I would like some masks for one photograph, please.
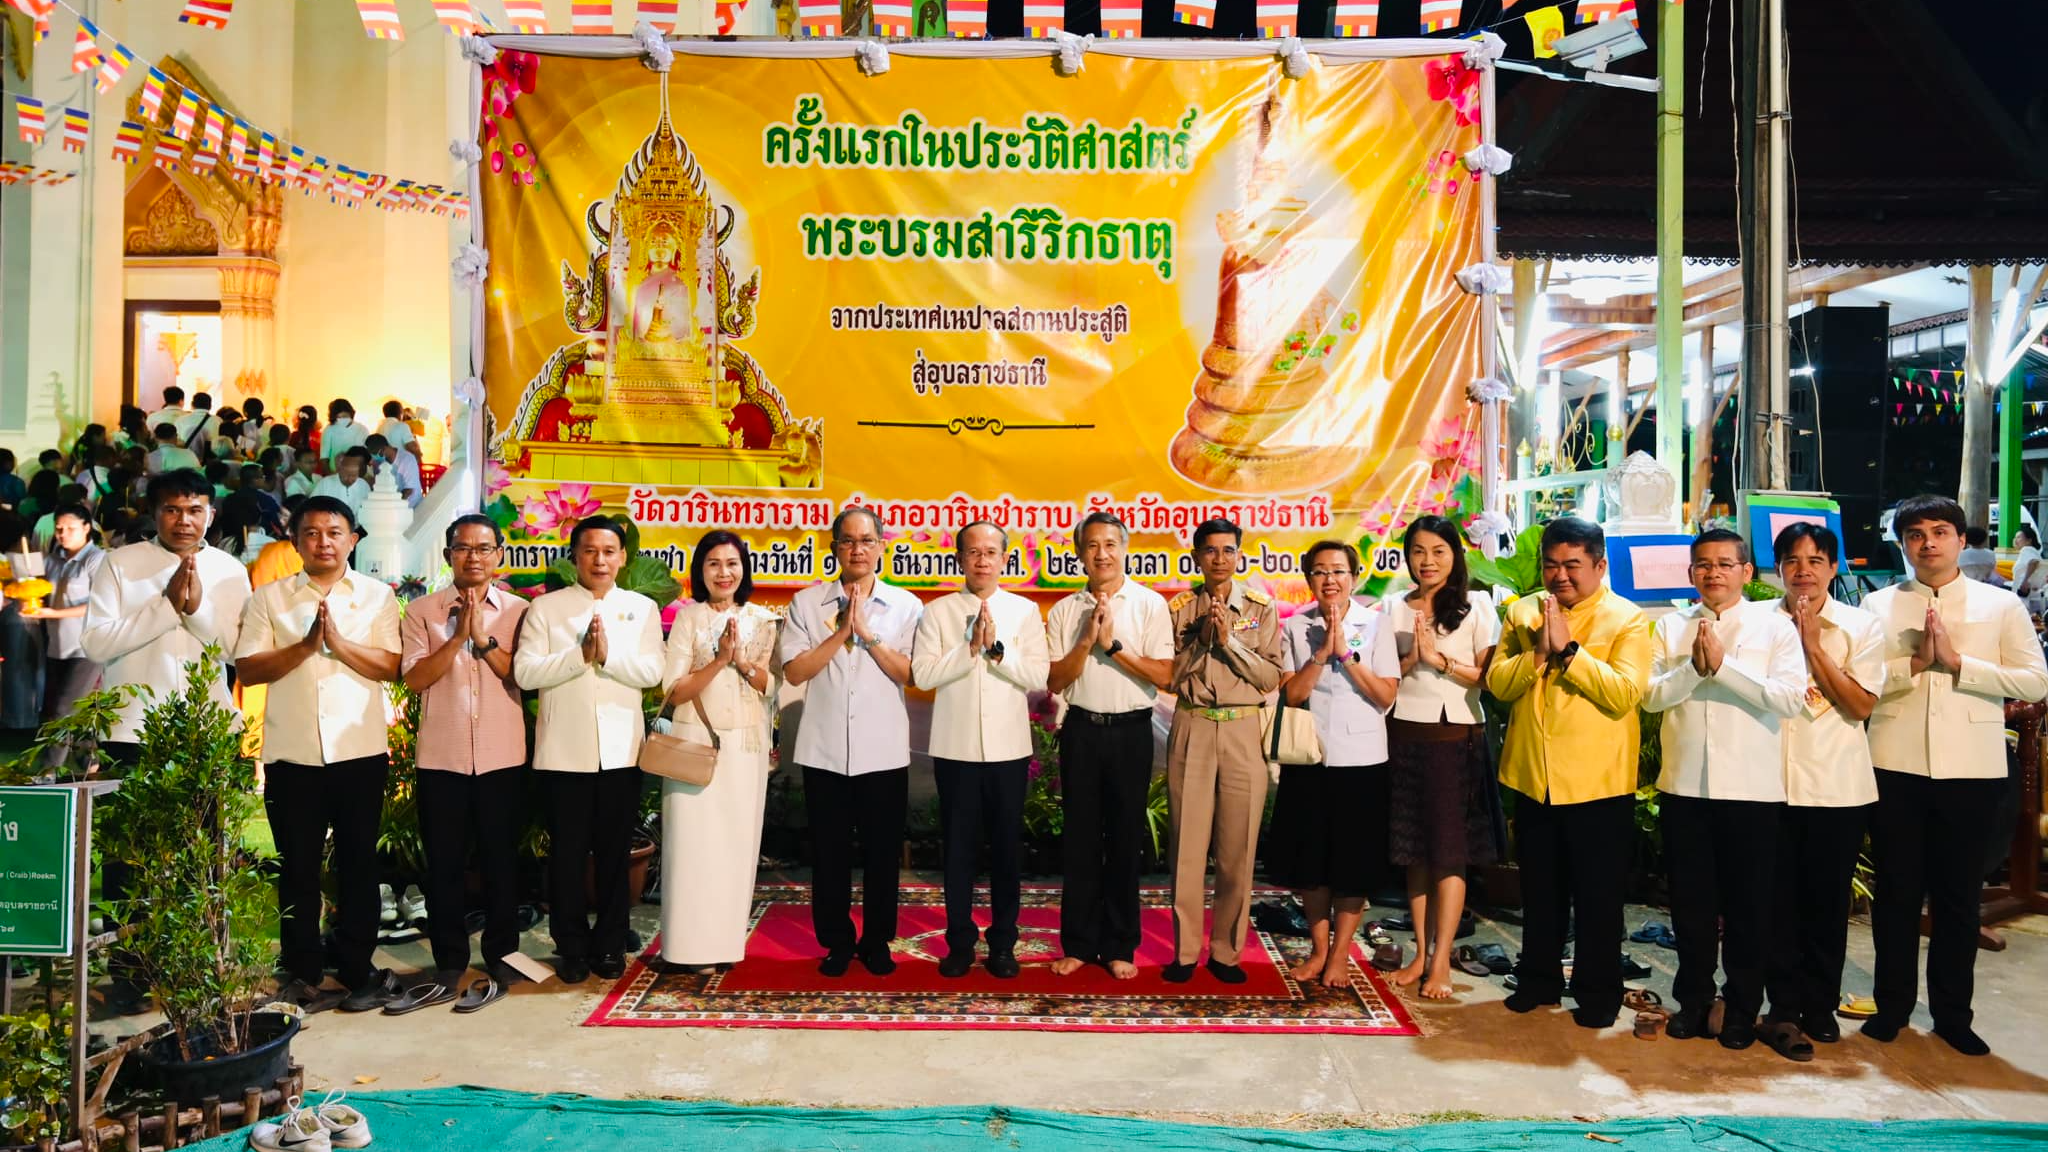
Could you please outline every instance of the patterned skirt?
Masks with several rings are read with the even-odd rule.
[[[1388,718],[1390,757],[1389,802],[1390,818],[1389,847],[1392,861],[1398,865],[1423,865],[1437,871],[1457,871],[1469,865],[1495,862],[1499,855],[1488,791],[1495,786],[1487,764],[1484,727],[1480,725],[1411,722]]]

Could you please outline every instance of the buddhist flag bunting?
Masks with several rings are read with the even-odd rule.
[[[45,20],[54,6],[55,0],[9,0],[10,4],[24,14],[39,20]]]
[[[1023,13],[1025,35],[1030,38],[1047,38],[1052,30],[1064,30],[1065,0],[1024,0]]]
[[[228,131],[227,144],[227,155],[240,159],[251,150],[249,135],[249,128],[245,121],[238,118],[231,118],[232,122]]]
[[[1579,0],[1576,10],[1576,22],[1581,24],[1606,22],[1622,15],[1626,11],[1632,18],[1634,6],[1632,0]]]
[[[226,113],[217,107],[208,105],[203,115],[202,132],[203,143],[206,148],[218,154],[223,150],[223,138],[228,117]]]
[[[1379,0],[1336,0],[1332,16],[1333,34],[1338,37],[1353,38],[1367,38],[1376,36],[1379,11]]]
[[[119,84],[134,61],[135,56],[132,50],[117,42],[110,51],[105,53],[99,69],[96,86],[99,93],[104,94],[110,91]]]
[[[609,35],[615,33],[611,0],[573,0],[571,7],[571,31],[576,34],[590,34]]]
[[[216,166],[219,158],[217,154],[202,147],[194,151],[190,159],[190,170],[196,175],[206,175],[211,173]]]
[[[1525,19],[1531,35],[1535,56],[1539,58],[1557,56],[1555,44],[1564,34],[1562,13],[1557,7],[1548,7],[1531,12]]]
[[[140,105],[146,120],[153,121],[160,119],[161,107],[169,82],[168,77],[151,64],[141,90]]]
[[[1106,39],[1136,38],[1142,35],[1142,0],[1104,0],[1100,12],[1101,35]]]
[[[403,26],[398,13],[396,0],[355,0],[359,16],[367,36],[372,39],[401,41],[405,39]]]
[[[46,5],[41,14],[36,19],[34,27],[34,41],[39,44],[50,35],[52,27],[50,13],[54,5]]]
[[[234,0],[187,0],[178,18],[179,22],[219,30],[225,28],[232,13]]]
[[[715,5],[715,35],[728,35],[733,34],[745,9],[745,0],[719,0]],[[665,34],[672,31],[672,27],[656,27]]]
[[[301,187],[305,174],[306,154],[301,146],[291,145],[284,157],[283,183],[288,187]]]
[[[261,132],[258,148],[257,170],[259,175],[268,174],[273,167],[275,160],[276,138],[268,132]]]
[[[798,13],[801,35],[805,37],[835,37],[840,34],[841,12],[839,0],[798,0]]]
[[[75,75],[89,72],[99,67],[105,58],[97,44],[97,29],[81,17],[75,37],[70,69]]]
[[[1260,38],[1283,38],[1297,35],[1297,0],[1256,0],[1255,15]]]
[[[85,151],[89,138],[91,115],[88,110],[67,107],[64,112],[62,147],[66,152],[81,153]]]
[[[1175,0],[1173,22],[1208,28],[1213,28],[1216,0]]]
[[[638,0],[637,10],[638,18],[647,21],[658,31],[664,34],[672,33],[676,24],[679,5],[678,0]],[[724,30],[725,24],[721,14],[721,34]],[[721,9],[727,5],[720,4]]]
[[[506,15],[515,32],[526,34],[546,34],[548,30],[547,18],[541,0],[505,0]]]
[[[22,140],[31,145],[41,144],[45,139],[48,127],[48,112],[42,101],[27,96],[16,95],[18,130]]]
[[[1462,20],[1462,0],[1421,0],[1420,9],[1421,28],[1424,33],[1457,29]]]
[[[987,0],[946,0],[945,11],[945,21],[948,32],[954,38],[981,38],[987,34]],[[1108,13],[1105,8],[1104,19],[1106,28]]]
[[[189,140],[199,112],[200,103],[198,98],[191,90],[185,90],[181,94],[175,110],[173,121],[169,134],[180,140]]]
[[[132,121],[123,120],[119,128],[112,151],[112,159],[133,165],[138,161],[145,130],[142,124]]]
[[[154,148],[154,165],[161,169],[174,172],[180,170],[182,153],[179,143],[167,137],[160,137]]]
[[[872,0],[874,35],[891,37],[908,37],[912,35],[914,16],[912,0]],[[1033,5],[1032,0],[1025,1],[1027,35],[1035,35],[1030,30],[1030,15]]]
[[[475,14],[471,3],[466,0],[433,0],[433,6],[437,20],[450,34],[459,36],[473,34],[476,30]]]

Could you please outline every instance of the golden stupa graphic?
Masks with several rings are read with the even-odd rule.
[[[563,318],[584,339],[557,349],[525,388],[511,423],[491,440],[493,454],[513,472],[538,480],[667,486],[817,488],[822,480],[822,422],[795,417],[756,361],[737,344],[753,332],[760,285],[759,270],[738,284],[723,245],[734,229],[735,209],[712,202],[702,169],[672,126],[664,87],[658,123],[624,167],[611,200],[591,202],[584,217],[595,246],[582,276],[562,260]]]
[[[1219,269],[1217,313],[1210,344],[1204,350],[1185,424],[1172,441],[1168,456],[1176,472],[1203,488],[1230,493],[1287,494],[1323,488],[1354,470],[1363,454],[1343,432],[1328,366],[1340,336],[1330,328],[1339,303],[1326,288],[1329,271],[1302,240],[1310,221],[1307,202],[1290,191],[1291,150],[1279,138],[1281,102],[1270,90],[1259,114],[1257,143],[1245,168],[1241,207],[1218,214],[1217,225],[1225,246]],[[1356,316],[1344,316],[1343,328],[1356,329]]]

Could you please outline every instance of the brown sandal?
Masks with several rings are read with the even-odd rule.
[[[1634,1022],[1634,1034],[1638,1039],[1651,1040],[1657,1039],[1670,1019],[1670,1014],[1668,1010],[1659,1005],[1650,1005],[1638,1010]]]

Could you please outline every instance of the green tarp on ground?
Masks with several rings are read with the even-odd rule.
[[[401,1152],[543,1152],[547,1150],[774,1152],[1067,1152],[1078,1150],[1233,1152],[1268,1149],[1307,1152],[1585,1152],[1612,1147],[1631,1152],[1879,1152],[1944,1148],[1973,1152],[2048,1148],[2048,1126],[1947,1120],[1886,1122],[1752,1118],[1698,1118],[1622,1120],[1598,1124],[1512,1121],[1447,1123],[1400,1129],[1358,1129],[1303,1132],[1213,1127],[996,1107],[927,1108],[892,1111],[752,1107],[650,1100],[618,1101],[571,1095],[537,1095],[467,1087],[349,1095],[371,1121],[375,1148]],[[216,1152],[245,1146],[246,1135],[237,1133],[190,1147]],[[1590,1132],[1620,1143],[1588,1140]]]

